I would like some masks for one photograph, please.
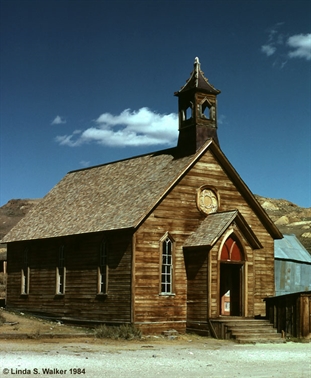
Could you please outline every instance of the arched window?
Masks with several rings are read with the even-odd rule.
[[[166,236],[161,242],[162,255],[161,258],[161,286],[160,288],[161,294],[172,294],[173,292],[173,243],[172,239],[168,236]]]
[[[222,247],[220,260],[225,261],[243,261],[244,259],[243,250],[237,238],[234,234],[233,234],[228,237],[228,238]]]

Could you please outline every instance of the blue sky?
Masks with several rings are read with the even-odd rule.
[[[206,77],[221,93],[218,97],[218,132],[221,148],[253,193],[274,198],[283,198],[305,207],[311,207],[311,2],[307,0],[204,0],[85,1],[75,0],[0,0],[1,7],[0,106],[0,206],[13,198],[41,198],[69,171],[154,151],[176,145],[178,124],[177,119],[177,99],[173,94],[183,86],[193,68],[194,58],[198,56]]]

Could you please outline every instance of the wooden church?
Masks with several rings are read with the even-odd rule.
[[[3,242],[8,243],[8,265],[7,308],[63,319],[79,320],[112,324],[132,324],[147,332],[159,332],[169,329],[185,332],[187,328],[208,328],[211,321],[228,317],[252,318],[266,315],[264,298],[275,295],[274,272],[274,240],[283,237],[226,157],[220,148],[217,135],[217,96],[220,92],[205,77],[196,57],[193,70],[185,85],[177,92],[179,115],[179,139],[176,147],[111,163],[70,172],[47,194],[41,202],[4,237]]]

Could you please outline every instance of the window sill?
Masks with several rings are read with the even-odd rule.
[[[27,298],[29,295],[29,293],[21,293],[20,296],[24,298]]]
[[[108,294],[106,293],[97,293],[96,295],[96,299],[99,300],[103,300],[107,298],[108,296]]]
[[[57,298],[61,298],[65,296],[65,293],[56,293],[54,297]]]
[[[173,297],[177,295],[174,293],[159,293],[159,296]]]

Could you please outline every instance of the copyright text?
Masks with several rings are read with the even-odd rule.
[[[41,374],[50,375],[66,375],[64,374],[73,375],[82,375],[86,374],[86,370],[82,368],[59,369],[57,368],[35,368],[31,369],[25,368],[26,369],[9,368],[5,368],[1,370],[4,375],[30,375],[32,374],[37,375]]]

